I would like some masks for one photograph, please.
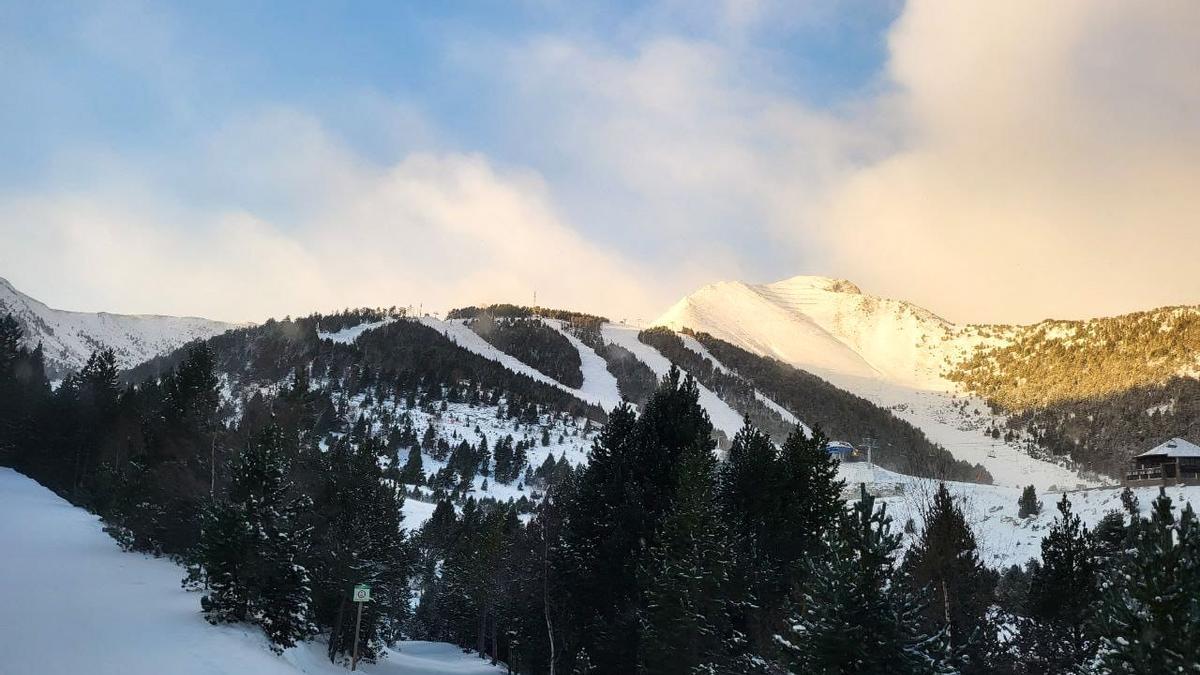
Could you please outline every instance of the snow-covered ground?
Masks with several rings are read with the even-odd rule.
[[[332,332],[317,332],[320,339],[327,339],[337,343],[346,344],[352,344],[365,332],[376,329],[389,324],[396,320],[395,318],[389,318],[378,321],[363,323]]]
[[[614,378],[604,369],[602,374],[596,370],[594,360],[587,357],[588,353],[596,359],[601,358],[573,337],[568,336],[580,351],[585,367],[583,387],[577,389],[563,384],[493,346],[477,334],[462,320],[442,320],[426,316],[419,319],[422,323],[442,333],[463,348],[497,362],[514,372],[526,375],[535,380],[556,386],[584,401],[598,405],[607,411],[621,402]]]
[[[408,413],[419,438],[432,423],[438,438],[445,439],[452,448],[464,440],[477,446],[481,437],[486,437],[489,450],[493,451],[498,441],[510,434],[515,441],[530,441],[534,444],[526,452],[528,465],[536,470],[551,454],[557,459],[564,458],[574,466],[587,462],[587,454],[598,431],[598,426],[587,429],[585,420],[552,420],[546,415],[538,425],[522,425],[507,417],[498,418],[496,406],[448,402],[446,410],[431,413],[418,408],[405,408],[403,400],[369,401],[363,394],[350,399],[349,403],[354,414],[363,414],[376,433],[385,432],[381,419],[385,412],[395,420]],[[472,482],[475,498],[491,497],[500,501],[524,497],[534,498],[535,489],[521,484],[521,479],[509,484],[498,483],[495,478],[476,475]],[[417,530],[431,516],[435,507],[430,491],[422,489],[426,496],[421,498],[409,497],[405,501],[403,526],[409,530]],[[446,466],[447,462],[434,459],[428,452],[422,452],[422,466],[427,479]],[[400,448],[397,459],[402,468],[408,458],[408,448]],[[549,433],[549,444],[543,446],[541,442],[543,428]]]
[[[304,644],[276,656],[257,627],[232,625],[210,626],[199,612],[199,595],[180,589],[183,570],[170,561],[121,551],[92,514],[74,507],[31,480],[7,468],[0,468],[0,539],[5,545],[0,560],[0,673],[7,675],[159,675],[167,672],[173,675],[335,675],[348,671],[329,662],[320,643]],[[406,641],[376,664],[364,664],[362,672],[395,675],[478,675],[505,671],[448,644]]]
[[[965,514],[977,537],[983,562],[993,568],[1023,563],[1029,559],[1040,556],[1040,543],[1058,512],[1056,506],[1064,493],[1037,491],[1043,505],[1040,515],[1023,519],[1018,517],[1018,499],[1022,491],[1015,487],[948,482],[948,489],[957,498],[961,498]],[[899,474],[863,463],[848,463],[840,466],[839,475],[846,483],[845,497],[857,500],[860,483],[866,483],[870,492],[886,503],[896,531],[901,531],[909,518],[913,519],[918,534],[922,528],[921,507],[928,502],[937,486],[936,481]],[[1113,510],[1122,510],[1120,487],[1105,487],[1066,492],[1074,510],[1089,528],[1094,527],[1104,515]],[[1184,503],[1200,504],[1200,486],[1167,488],[1177,510]],[[1148,516],[1151,502],[1158,496],[1158,488],[1139,488],[1134,490],[1143,516]],[[906,534],[905,546],[912,542]]]
[[[1100,485],[1096,480],[1082,476],[1074,470],[1031,456],[1019,441],[1008,443],[987,435],[984,431],[990,426],[997,425],[1003,428],[1002,418],[992,416],[983,400],[937,391],[919,390],[873,378],[856,379],[843,376],[830,381],[834,384],[865,398],[882,407],[890,409],[895,415],[923,431],[930,440],[947,448],[958,459],[982,465],[992,474],[995,484],[1019,488],[1031,484],[1040,490]],[[887,438],[878,440],[886,444]]]
[[[602,336],[605,341],[614,343],[632,352],[636,358],[644,363],[660,378],[667,374],[671,366],[671,362],[654,348],[638,340],[639,329],[629,326],[607,323],[602,326]],[[699,401],[708,413],[714,427],[724,432],[731,440],[743,425],[743,419],[741,415],[709,389],[697,383],[699,388]]]

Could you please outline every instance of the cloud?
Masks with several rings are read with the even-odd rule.
[[[295,111],[276,109],[245,120],[212,139],[211,166],[197,167],[197,174],[217,174],[232,182],[246,181],[262,208],[250,210],[183,211],[146,194],[135,200],[127,193],[114,200],[109,193],[49,194],[0,199],[0,239],[15,244],[0,251],[0,264],[19,286],[22,279],[40,279],[30,293],[76,298],[75,308],[101,309],[118,302],[127,311],[188,313],[220,318],[252,320],[352,305],[419,305],[440,311],[470,303],[533,300],[551,305],[612,312],[614,318],[624,318],[623,310],[647,306],[637,271],[610,253],[578,236],[555,212],[543,181],[531,172],[498,170],[481,155],[415,154],[384,168],[364,162],[327,135],[319,123]],[[287,223],[274,222],[259,215],[273,199],[289,199]]]
[[[57,154],[62,171],[46,187],[0,197],[0,273],[53,301],[81,308],[196,313],[240,320],[350,305],[423,303],[440,309],[473,302],[532,300],[628,317],[648,318],[696,286],[727,277],[763,282],[803,272],[847,277],[874,293],[913,300],[956,320],[1019,321],[1104,314],[1200,300],[1194,257],[1200,246],[1200,89],[1193,71],[1200,58],[1200,6],[1190,0],[967,3],[950,0],[910,0],[886,32],[887,60],[873,80],[836,96],[813,97],[806,80],[840,53],[798,63],[779,41],[831,27],[843,31],[862,8],[832,0],[804,5],[738,0],[706,6],[666,0],[615,20],[608,9],[587,9],[606,29],[602,36],[568,20],[566,30],[469,35],[469,43],[444,34],[436,72],[453,80],[447,105],[364,86],[318,112],[297,103],[224,101],[216,118],[188,82],[220,80],[199,57],[163,67],[151,78],[190,122],[178,144],[124,153],[95,148]],[[165,37],[129,48],[161,59],[133,59],[117,48],[108,58],[145,66],[172,59],[172,44],[193,44],[185,24],[159,19]],[[545,4],[573,16],[576,5]]]
[[[646,38],[627,50],[600,43],[541,36],[505,51],[503,88],[508,94],[515,135],[537,140],[530,162],[557,167],[551,184],[568,218],[587,235],[658,271],[647,283],[669,288],[662,308],[699,284],[730,277],[772,278],[818,262],[798,245],[793,224],[807,214],[850,167],[850,158],[870,153],[877,136],[868,135],[836,113],[803,105],[745,65],[759,57],[738,45],[669,35]]]
[[[1194,65],[1200,62],[1200,5],[1192,3],[1059,2],[965,3],[941,0],[913,0],[890,32],[888,75],[896,90],[877,105],[901,121],[900,150],[862,167],[831,192],[819,230],[834,267],[871,288],[907,297],[960,319],[1030,321],[1050,316],[1073,317],[1122,312],[1159,304],[1200,302],[1200,275],[1195,274],[1195,255],[1200,245],[1200,91]]]

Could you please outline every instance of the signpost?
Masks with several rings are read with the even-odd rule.
[[[357,666],[361,621],[363,605],[370,600],[371,586],[366,584],[358,584],[354,586],[352,593],[352,600],[358,605],[357,612],[355,634],[352,655],[352,665],[351,670],[355,671]]]

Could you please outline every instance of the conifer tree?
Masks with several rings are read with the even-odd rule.
[[[679,460],[688,448],[714,449],[711,421],[700,403],[697,384],[672,367],[639,417],[624,403],[613,410],[592,449],[576,493],[569,507],[563,542],[565,588],[569,589],[571,616],[565,631],[570,655],[586,652],[597,672],[634,672],[640,645],[637,617],[639,590],[637,572],[656,543],[655,537],[676,494]]]
[[[1037,497],[1036,491],[1033,485],[1029,485],[1024,488],[1022,493],[1018,500],[1018,517],[1025,518],[1038,515],[1041,510],[1042,504]]]
[[[883,503],[876,510],[874,497],[868,494],[864,484],[859,501],[839,515],[836,528],[825,531],[822,555],[810,559],[809,583],[792,616],[790,628],[776,638],[784,649],[785,661],[793,672],[840,674],[865,673],[953,673],[946,663],[941,632],[923,633],[919,616],[922,607],[917,597],[902,584],[896,583],[894,561],[902,536],[891,531],[891,520]]]
[[[820,542],[825,532],[836,525],[843,506],[841,494],[845,484],[837,478],[839,462],[826,451],[827,438],[819,427],[814,427],[811,434],[807,434],[799,427],[795,427],[781,447],[783,511],[781,527],[776,529],[776,535],[782,538],[780,548],[782,560],[793,569],[814,551],[820,549]]]
[[[415,446],[410,449],[406,463],[401,471],[398,479],[400,483],[411,485],[420,485],[424,483],[425,476],[423,468],[422,454],[419,447]]]
[[[979,557],[976,539],[960,507],[950,495],[945,483],[939,483],[925,514],[923,531],[905,556],[902,566],[903,581],[914,591],[926,590],[932,598],[922,614],[925,629],[930,632],[945,629],[948,646],[956,656],[957,666],[966,673],[995,671],[998,648],[995,626],[988,620],[988,610],[993,601],[997,575],[984,567]]]
[[[1073,511],[1065,493],[1057,506],[1059,514],[1041,544],[1042,562],[1034,571],[1030,582],[1028,612],[1034,623],[1029,632],[1022,630],[1022,669],[1026,672],[1070,672],[1082,666],[1095,652],[1094,638],[1089,629],[1096,606],[1099,580],[1096,546],[1091,534]]]
[[[263,431],[235,457],[231,472],[233,480],[228,499],[212,507],[203,531],[199,561],[205,572],[210,590],[202,599],[201,604],[210,622],[247,621],[261,625],[276,649],[289,647],[315,632],[312,616],[309,572],[302,563],[310,548],[310,529],[301,524],[301,515],[310,505],[308,498],[295,496],[288,474],[289,467],[283,432],[273,425]]]
[[[312,457],[319,465],[322,479],[316,499],[316,512],[322,515],[316,520],[314,570],[314,602],[319,623],[330,630],[329,655],[332,660],[353,650],[354,625],[349,616],[351,608],[350,595],[354,585],[364,583],[372,586],[372,601],[364,607],[362,619],[362,640],[359,646],[360,657],[373,660],[385,645],[399,637],[402,624],[409,614],[408,581],[411,570],[411,554],[402,527],[404,498],[397,488],[385,482],[377,460],[379,448],[385,445],[381,439],[369,435],[357,443],[342,439],[327,452]]]
[[[641,672],[660,673],[728,672],[734,653],[741,648],[731,630],[726,599],[732,555],[724,527],[719,519],[715,493],[716,460],[707,444],[695,444],[684,449],[679,461],[675,495],[656,540],[639,572],[640,585],[644,590],[639,603],[638,617],[641,630],[638,663]]]
[[[1182,673],[1194,671],[1200,660],[1200,525],[1190,504],[1184,506],[1177,523],[1172,511],[1172,501],[1163,490],[1151,505],[1151,516],[1137,525],[1135,547],[1125,558],[1115,578],[1106,584],[1096,622],[1101,642],[1090,671],[1103,675],[1118,674]]]

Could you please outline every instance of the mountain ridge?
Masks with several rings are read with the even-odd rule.
[[[761,356],[773,358],[815,375],[905,417],[962,459],[983,464],[1003,483],[1024,480],[1029,471],[1020,454],[1071,462],[1078,467],[1119,477],[1128,458],[1158,442],[1195,429],[1196,390],[1200,388],[1200,306],[1168,306],[1114,316],[1077,320],[1046,319],[1032,324],[956,324],[910,302],[869,295],[849,281],[801,275],[769,284],[722,282],[706,285],[672,305],[653,325],[705,333]],[[1148,411],[1136,420],[1129,417],[1130,408]]]
[[[6,279],[0,276],[0,314],[11,313],[21,326],[28,346],[42,345],[49,375],[56,379],[83,366],[92,352],[102,347],[113,348],[119,367],[129,368],[194,340],[210,337],[241,325],[198,317],[185,317],[151,314],[122,314],[107,312],[87,312],[56,309],[20,291]]]

